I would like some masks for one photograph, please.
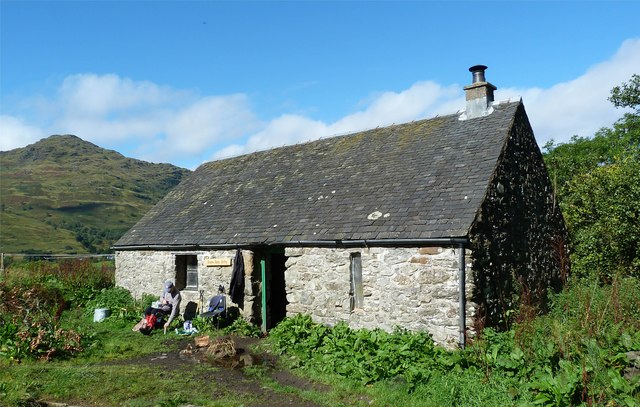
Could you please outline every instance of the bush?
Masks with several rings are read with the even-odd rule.
[[[522,350],[529,371],[525,373],[524,379],[530,380],[528,386],[535,395],[536,402],[557,405],[568,405],[581,403],[596,404],[628,405],[627,400],[640,394],[640,377],[630,381],[623,377],[623,371],[629,364],[624,353],[640,350],[640,282],[633,278],[615,277],[611,285],[602,285],[596,280],[575,280],[562,292],[553,296],[550,314],[519,323],[514,329],[515,345]]]
[[[587,276],[594,272],[600,281],[610,283],[616,275],[622,275],[640,278],[640,206],[640,156],[621,160],[616,163],[598,167],[586,174],[578,176],[568,183],[567,192],[562,200],[562,208],[571,233],[574,249],[571,257],[573,273],[580,276]]]
[[[48,360],[57,357],[66,357],[82,350],[81,337],[78,333],[72,330],[64,330],[59,327],[59,318],[65,307],[65,302],[60,290],[40,284],[30,286],[17,284],[11,287],[0,282],[0,296],[2,300],[0,304],[0,358],[17,361],[30,357]]]
[[[114,287],[115,281],[115,270],[113,261],[92,262],[88,259],[63,259],[58,262],[45,260],[14,262],[12,266],[6,269],[5,282],[10,285],[16,284],[27,285],[43,285],[58,288],[63,294],[68,306],[75,307],[84,307],[90,301],[104,288]]]
[[[7,270],[4,281],[0,284],[0,357],[10,360],[20,360],[26,358],[50,359],[70,356],[82,350],[82,336],[74,330],[67,330],[60,328],[60,317],[63,311],[71,306],[85,307],[101,293],[113,286],[114,282],[113,262],[94,263],[87,259],[66,259],[59,262],[44,260],[24,262],[16,262]]]
[[[110,288],[104,288],[97,293],[93,299],[86,304],[85,315],[93,315],[94,310],[98,308],[108,308],[111,312],[110,318],[114,318],[124,320],[135,320],[139,318],[140,314],[136,303],[128,290],[121,287],[114,287]]]
[[[230,334],[234,334],[247,337],[252,337],[257,338],[261,336],[261,330],[256,326],[251,324],[241,317],[238,317],[228,326],[224,328],[224,332]]]
[[[150,294],[144,293],[140,301],[140,305],[139,310],[141,313],[147,308],[154,302],[159,300],[159,296],[157,295]]]
[[[640,377],[626,379],[622,373],[629,365],[625,352],[640,350],[640,286],[636,279],[619,279],[611,287],[581,282],[556,295],[549,315],[523,320],[509,331],[499,332],[487,328],[464,350],[449,351],[435,345],[428,334],[397,328],[391,333],[380,330],[351,329],[343,322],[331,328],[314,323],[308,315],[298,315],[284,320],[270,332],[270,340],[278,351],[295,357],[293,367],[301,367],[338,375],[367,384],[383,381],[404,383],[409,391],[430,392],[434,383],[461,380],[478,382],[477,393],[493,400],[479,402],[491,404],[508,389],[514,405],[533,403],[547,405],[636,405],[640,392]],[[501,390],[483,392],[483,380]]]
[[[398,327],[392,334],[378,329],[372,330],[352,330],[343,321],[332,328],[313,323],[309,315],[297,315],[283,321],[270,332],[270,337],[279,352],[295,354],[300,357],[298,363],[326,372],[331,372],[360,381],[365,384],[401,376],[409,385],[414,385],[426,378],[425,374],[431,369],[449,368],[456,363],[456,357],[446,358],[447,352],[435,346],[430,336],[422,332],[410,332]]]

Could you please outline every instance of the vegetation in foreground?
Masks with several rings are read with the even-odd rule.
[[[512,327],[504,333],[486,329],[463,350],[449,351],[434,345],[427,333],[411,333],[398,328],[395,332],[352,330],[342,323],[332,328],[314,324],[307,315],[287,319],[273,329],[264,348],[279,352],[292,370],[328,385],[326,390],[300,391],[276,384],[261,366],[245,369],[246,376],[260,380],[264,387],[303,398],[319,405],[478,406],[514,405],[587,406],[640,406],[640,185],[638,163],[640,159],[640,76],[634,75],[630,82],[613,90],[611,100],[618,106],[636,108],[636,114],[627,114],[610,129],[603,129],[592,139],[574,138],[570,144],[549,144],[545,155],[570,230],[572,247],[573,276],[563,292],[551,296],[550,312],[542,315],[524,303],[511,317]],[[113,263],[67,262],[59,263],[35,262],[13,265],[0,281],[0,404],[33,406],[36,400],[54,400],[109,406],[176,406],[189,403],[204,406],[232,406],[261,402],[253,395],[231,393],[214,380],[204,386],[194,385],[207,368],[196,364],[185,370],[157,371],[141,364],[117,364],[151,354],[178,350],[179,341],[167,342],[163,335],[143,336],[129,329],[153,298],[149,296],[138,302],[113,285]],[[115,312],[102,324],[91,323],[91,311],[97,307],[108,307]],[[228,327],[228,331],[255,336],[256,330],[239,320]],[[196,326],[206,332],[208,328],[197,320]]]
[[[640,406],[640,375],[632,376],[628,374],[634,367],[628,356],[640,350],[640,286],[637,279],[625,278],[607,286],[579,281],[554,297],[551,312],[547,315],[531,319],[523,319],[507,332],[496,332],[488,328],[463,350],[449,351],[434,345],[427,333],[409,333],[399,328],[392,333],[376,330],[351,330],[343,323],[331,328],[313,323],[309,317],[301,315],[286,320],[271,331],[270,336],[277,351],[296,356],[291,365],[313,371],[327,372],[366,384],[382,383],[374,389],[396,387],[407,391],[382,395],[383,405],[402,405],[393,403],[398,398],[410,401],[408,405],[549,405],[560,406],[581,405]],[[527,310],[521,310],[521,316],[527,315]]]
[[[606,285],[584,279],[576,280],[561,293],[554,296],[550,314],[537,316],[524,307],[519,311],[512,329],[502,333],[487,329],[463,350],[449,351],[435,345],[428,334],[409,332],[399,328],[391,334],[380,330],[353,330],[341,323],[332,328],[313,323],[309,316],[301,315],[285,320],[270,332],[269,338],[261,344],[262,352],[278,351],[285,367],[327,387],[321,391],[298,391],[298,396],[320,405],[410,405],[414,406],[579,405],[640,406],[640,376],[631,374],[635,362],[630,359],[634,351],[640,354],[640,282],[635,278],[621,277]],[[144,336],[130,330],[143,310],[155,297],[149,295],[136,303],[127,291],[113,286],[113,263],[77,261],[37,262],[14,265],[0,283],[3,300],[0,307],[0,404],[25,405],[36,400],[88,403],[106,406],[134,405],[138,406],[195,404],[203,406],[252,404],[251,396],[230,393],[221,387],[217,390],[222,397],[211,398],[219,384],[198,385],[198,379],[213,367],[194,364],[188,368],[160,372],[140,363],[117,363],[163,352],[178,352],[190,338],[160,335]],[[257,337],[258,329],[238,320],[219,332],[196,319],[195,326],[212,335],[233,334]],[[245,369],[245,374],[277,392],[292,392],[291,388],[277,384],[261,365]],[[114,311],[105,322],[92,323],[92,311],[97,307],[108,307]]]

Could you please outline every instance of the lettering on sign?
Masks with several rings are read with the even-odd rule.
[[[219,266],[217,267],[231,266],[232,264],[232,259],[230,258],[207,258],[209,259],[205,259],[205,265],[208,267],[214,267]]]

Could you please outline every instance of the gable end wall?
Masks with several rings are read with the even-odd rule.
[[[519,105],[510,134],[489,186],[487,195],[470,233],[471,247],[474,254],[473,264],[475,288],[472,300],[478,304],[477,329],[487,326],[506,328],[509,324],[508,310],[516,309],[521,305],[532,305],[545,309],[548,289],[559,290],[566,279],[569,268],[567,245],[568,235],[560,210],[554,199],[553,189],[544,162],[523,107]]]

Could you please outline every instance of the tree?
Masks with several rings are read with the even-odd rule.
[[[574,137],[567,144],[546,143],[545,160],[555,186],[555,190],[569,229],[572,246],[571,256],[573,273],[579,275],[596,274],[602,282],[608,282],[615,274],[640,277],[640,75],[634,75],[629,82],[612,89],[610,100],[618,107],[630,107],[636,109],[636,113],[627,113],[610,128],[602,128],[592,138]]]
[[[581,275],[596,274],[601,281],[608,282],[616,275],[640,277],[640,161],[627,156],[620,161],[599,167],[584,174],[579,174],[569,182],[566,194],[561,201],[561,206],[569,228],[573,245],[572,262],[574,273]]]
[[[628,82],[613,88],[611,92],[611,96],[607,99],[612,102],[615,107],[628,107],[636,109],[636,113],[640,113],[640,75],[634,74]]]
[[[610,128],[602,128],[591,138],[573,136],[568,144],[555,144],[552,140],[544,145],[546,163],[555,188],[556,194],[561,197],[565,195],[569,182],[578,175],[585,174],[602,166],[613,164],[627,157],[635,157],[640,159],[640,114],[626,114]]]

